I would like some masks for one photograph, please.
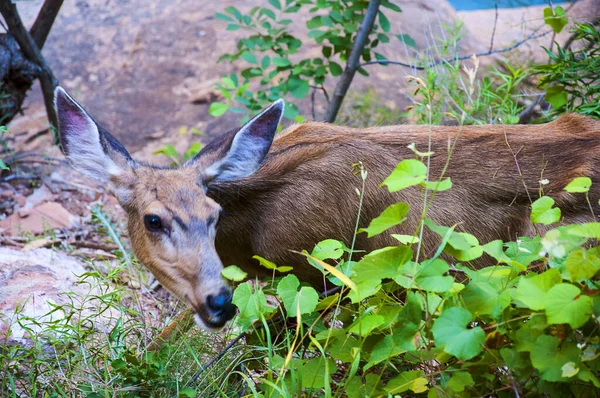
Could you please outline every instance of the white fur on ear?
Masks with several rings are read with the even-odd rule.
[[[102,181],[109,181],[109,177],[121,174],[122,170],[108,154],[109,148],[107,148],[98,126],[85,110],[60,87],[55,89],[55,108],[58,116],[59,130],[62,148],[65,155],[73,167],[85,174]]]
[[[205,175],[213,181],[222,181],[239,179],[251,175],[257,171],[269,150],[283,114],[285,102],[280,98],[265,110],[256,116],[246,124],[238,131],[233,139],[230,149],[224,157],[208,167],[205,171]]]

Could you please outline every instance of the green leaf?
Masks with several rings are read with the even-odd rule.
[[[379,216],[372,220],[367,228],[362,228],[357,232],[366,232],[369,239],[370,238],[383,232],[388,229],[393,227],[401,223],[406,220],[406,215],[409,211],[409,207],[404,201],[391,205],[382,212]]]
[[[511,299],[510,291],[502,290],[500,293],[498,288],[491,283],[483,281],[471,281],[461,293],[461,297],[466,308],[473,314],[477,316],[484,315],[490,315],[495,318],[501,315],[503,310],[510,305]]]
[[[197,396],[197,391],[193,388],[188,387],[180,390],[179,393],[178,397],[181,398],[185,398],[185,397],[189,398],[193,398]]]
[[[430,292],[448,292],[453,285],[454,279],[450,276],[443,276],[450,270],[448,265],[444,260],[438,259],[434,259],[436,260],[424,262],[421,271],[419,272],[415,281],[420,288]]]
[[[270,66],[271,60],[269,56],[264,56],[261,61],[261,67],[264,69],[268,68]]]
[[[369,314],[363,315],[349,328],[348,332],[356,334],[360,336],[367,336],[376,328],[381,325],[385,322],[385,317],[372,313]]]
[[[296,98],[300,99],[305,97],[309,93],[310,87],[308,81],[295,77],[291,77],[288,83],[291,94]]]
[[[229,266],[224,268],[221,272],[224,278],[237,282],[242,281],[246,278],[248,274],[235,265],[231,265]]]
[[[396,35],[397,38],[408,46],[410,47],[417,48],[417,45],[413,38],[410,35],[406,34],[400,34]]]
[[[600,222],[591,222],[577,225],[573,225],[567,232],[568,235],[576,236],[585,238],[589,238],[600,239]]]
[[[165,146],[157,151],[153,152],[153,154],[162,154],[176,161],[178,160],[179,156],[178,152],[177,151],[174,147],[174,146],[170,144],[166,144]]]
[[[429,190],[435,191],[439,192],[448,190],[452,187],[452,183],[450,178],[446,178],[446,179],[439,181],[425,181],[421,184]]]
[[[422,393],[428,390],[428,381],[423,371],[419,370],[404,371],[397,377],[388,382],[385,387],[385,391],[394,396],[406,391],[410,390],[417,394]]]
[[[10,169],[2,159],[0,159],[0,170],[10,170]]]
[[[583,295],[578,287],[568,284],[562,283],[556,285],[550,289],[546,295],[546,313],[549,324],[562,324],[569,323],[574,329],[583,326],[588,320],[592,313],[592,301],[590,297]]]
[[[236,8],[232,6],[230,6],[225,8],[225,11],[233,15],[236,19],[237,20],[241,22],[242,18],[242,13]]]
[[[258,64],[258,62],[255,54],[251,52],[247,51],[245,51],[241,54],[241,58],[248,62],[252,64]]]
[[[410,245],[415,244],[419,242],[419,238],[417,236],[398,234],[391,234],[392,237],[397,240],[403,244]]]
[[[555,202],[551,197],[543,196],[533,202],[532,206],[532,210],[530,218],[533,223],[540,224],[548,225],[559,221],[561,216],[561,212],[559,208],[552,208]]]
[[[582,249],[570,252],[565,261],[565,266],[570,275],[573,282],[576,282],[593,278],[600,270],[600,258],[593,254]]]
[[[390,23],[388,19],[384,14],[384,13],[380,11],[378,12],[379,22],[383,31],[387,33],[388,32],[390,31]]]
[[[341,258],[344,252],[345,245],[341,242],[337,240],[331,239],[326,239],[326,240],[319,242],[312,251],[311,255],[321,260],[330,259],[337,259]]]
[[[376,280],[380,281],[387,278],[394,278],[399,272],[402,265],[412,258],[413,252],[408,246],[396,246],[394,247],[387,247],[373,251],[362,258],[355,266],[353,270],[355,276],[352,279],[356,281],[372,280]]]
[[[554,109],[558,109],[565,105],[568,101],[568,97],[567,93],[564,88],[565,87],[559,86],[551,86],[546,88],[545,96],[545,100],[549,102],[553,107]]]
[[[568,23],[568,18],[565,10],[561,6],[557,6],[553,8],[549,7],[545,8],[543,12],[544,18],[544,22],[550,26],[554,31],[556,33],[560,33],[563,29]]]
[[[269,0],[269,4],[270,4],[275,8],[278,10],[281,10],[281,4],[279,0]]]
[[[201,150],[202,148],[202,144],[198,142],[193,142],[183,156],[184,160],[186,161],[192,158],[198,154]]]
[[[419,328],[414,323],[408,323],[394,328],[391,334],[386,335],[383,339],[378,341],[372,349],[369,357],[369,361],[364,367],[365,371],[377,364],[390,358],[395,357],[405,352],[415,350],[415,338],[419,330]]]
[[[431,329],[437,346],[443,349],[447,353],[461,360],[468,360],[473,358],[479,354],[483,349],[483,345],[485,342],[485,333],[482,328],[478,326],[471,329],[467,329],[467,325],[473,320],[471,313],[465,309],[457,307],[446,309],[436,321]]]
[[[329,69],[333,77],[338,76],[339,76],[343,73],[343,69],[342,68],[338,63],[331,61],[329,63]]]
[[[298,288],[301,284],[295,275],[288,275],[282,278],[277,287],[277,293],[282,300],[289,317],[296,317],[298,308],[299,308],[301,314],[305,314],[313,312],[319,300],[319,295],[312,287],[302,286],[298,292]]]
[[[233,22],[235,20],[230,17],[224,14],[220,13],[217,12],[215,15],[215,19],[229,22]]]
[[[240,312],[238,320],[243,329],[247,330],[255,320],[259,319],[261,315],[265,315],[272,312],[276,309],[267,305],[266,297],[261,289],[254,291],[250,284],[244,283],[238,286],[234,292],[232,300],[233,304],[237,306]]]
[[[325,385],[330,383],[331,381],[328,376],[326,380],[325,374],[330,375],[338,370],[334,360],[330,358],[317,357],[309,360],[300,366],[299,370],[299,374],[301,381],[302,388],[318,389],[322,389]]]
[[[224,103],[218,102],[214,102],[210,105],[209,110],[209,114],[212,116],[217,117],[222,115],[228,110],[229,106],[229,105]]]
[[[547,335],[540,335],[535,342],[535,348],[530,353],[532,365],[539,370],[542,379],[548,381],[561,381],[566,379],[563,375],[563,366],[570,362],[579,363],[579,358],[580,350],[574,344],[566,343],[560,348],[561,342],[556,337]]]
[[[405,159],[399,163],[392,173],[382,182],[382,185],[387,185],[389,192],[395,192],[421,183],[421,182],[425,181],[427,173],[427,167],[421,161],[414,159]]]
[[[286,58],[278,57],[274,57],[272,60],[272,62],[275,66],[280,67],[285,67],[291,65],[291,62]]]
[[[540,274],[534,274],[521,277],[514,295],[515,300],[519,301],[521,306],[524,306],[533,310],[544,310],[546,307],[546,293],[554,286],[558,284],[563,280],[558,269],[551,269]]]
[[[592,184],[592,180],[588,177],[577,177],[570,182],[564,189],[566,191],[570,193],[584,193],[588,192]]]
[[[474,387],[475,383],[470,373],[462,371],[452,373],[452,376],[448,382],[448,387],[453,391],[458,393],[464,391],[466,387]]]

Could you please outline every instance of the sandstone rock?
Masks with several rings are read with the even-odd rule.
[[[24,212],[20,211],[8,217],[0,223],[0,227],[6,230],[13,235],[16,235],[24,233],[41,234],[46,230],[51,229],[72,227],[76,225],[80,222],[80,218],[67,211],[61,204],[54,202],[47,202]]]

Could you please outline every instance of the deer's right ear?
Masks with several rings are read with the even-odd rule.
[[[79,104],[66,93],[60,86],[55,89],[55,104],[58,120],[61,146],[64,154],[73,167],[87,175],[102,181],[117,182],[120,177],[132,170],[134,162],[129,154],[115,138],[99,126]]]

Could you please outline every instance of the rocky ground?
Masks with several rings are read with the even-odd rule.
[[[206,141],[237,125],[238,121],[233,115],[216,119],[208,116],[208,105],[218,97],[212,86],[225,72],[238,71],[239,67],[215,62],[220,55],[235,48],[236,41],[244,35],[244,31],[226,32],[224,23],[215,19],[214,14],[231,4],[247,11],[254,3],[237,0],[215,2],[188,0],[79,0],[65,2],[44,49],[44,54],[61,84],[83,103],[94,117],[118,138],[137,158],[154,161],[161,159],[151,153],[169,142],[182,152],[197,136],[190,134],[180,135],[180,131],[195,128],[207,134],[199,139]],[[116,261],[115,243],[99,232],[91,221],[90,211],[94,205],[101,204],[116,223],[123,224],[123,213],[110,194],[99,184],[84,177],[70,169],[57,149],[51,146],[45,113],[38,87],[34,87],[29,96],[24,114],[11,123],[7,144],[16,150],[19,162],[14,163],[13,173],[0,175],[0,314],[10,317],[18,303],[25,303],[22,312],[36,317],[48,310],[47,301],[60,302],[62,292],[81,288],[74,284],[76,274],[106,261]],[[457,13],[444,1],[436,2],[399,0],[402,14],[393,14],[392,24],[397,33],[410,33],[420,49],[426,49],[433,37],[442,35],[442,27],[463,19],[467,32],[461,40],[461,54],[467,54],[506,47],[527,36],[543,22],[541,8],[501,10],[497,16],[493,10]],[[406,69],[375,66],[370,78],[359,77],[353,87],[358,91],[373,88],[389,106],[399,110],[409,104],[403,77],[412,72]],[[504,57],[527,59],[544,59],[539,44],[550,44],[551,34],[522,46],[515,52],[484,58],[483,62],[489,65]],[[600,15],[599,1],[587,0],[576,3],[570,13],[578,18],[590,18]],[[26,24],[30,24],[43,0],[32,0],[17,4]],[[397,42],[381,50],[389,59],[406,60],[404,48]],[[303,32],[306,15],[300,15],[292,27],[298,33]],[[308,46],[306,54],[316,53],[319,48]],[[569,33],[565,31],[557,40],[564,41]],[[14,338],[23,337],[23,333],[13,331]]]

